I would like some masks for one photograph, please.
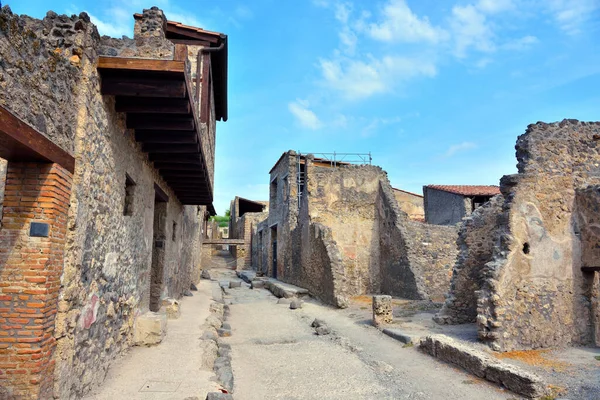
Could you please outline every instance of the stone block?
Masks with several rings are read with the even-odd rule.
[[[373,324],[376,326],[380,326],[384,324],[388,324],[393,322],[393,313],[392,300],[391,296],[387,295],[377,295],[372,297],[373,317]]]
[[[202,270],[201,277],[202,279],[206,279],[210,280],[211,278],[211,276],[208,270]]]
[[[420,340],[419,349],[441,360],[458,366],[476,376],[501,385],[518,394],[530,398],[537,398],[546,394],[546,385],[538,376],[516,367],[497,360],[485,353],[470,346],[443,335],[431,335]]]
[[[168,319],[177,319],[180,317],[181,313],[180,303],[176,300],[175,299],[167,298],[162,301],[162,305],[164,306],[166,313]]]
[[[303,302],[299,299],[293,299],[290,303],[290,309],[297,309],[302,308],[302,304]]]
[[[211,392],[207,394],[206,399],[207,400],[233,400],[233,396],[232,395],[228,393],[215,392]]]
[[[160,313],[148,312],[136,318],[134,333],[134,343],[137,345],[155,345],[161,342],[166,334],[167,328],[167,317],[166,313]]]
[[[230,281],[229,284],[229,288],[240,288],[241,286],[241,281]]]
[[[252,289],[263,288],[265,287],[265,282],[261,280],[255,280],[251,281],[251,287]]]

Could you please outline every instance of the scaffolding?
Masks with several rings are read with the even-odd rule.
[[[302,194],[304,190],[304,186],[306,181],[306,169],[305,165],[307,165],[301,161],[307,157],[306,156],[310,154],[314,156],[314,161],[318,161],[320,163],[329,163],[330,167],[334,168],[346,165],[372,165],[372,159],[371,152],[367,153],[338,153],[334,151],[333,153],[307,153],[297,152],[297,172],[297,190],[298,210],[301,205]]]

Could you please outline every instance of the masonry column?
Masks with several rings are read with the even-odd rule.
[[[55,341],[53,333],[63,262],[67,216],[72,175],[58,164],[38,163],[17,163],[8,161],[0,240],[0,399],[4,395],[25,399],[52,398],[52,390],[54,363],[52,357]]]

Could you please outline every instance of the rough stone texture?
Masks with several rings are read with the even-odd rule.
[[[448,289],[452,270],[456,259],[457,251],[456,247],[457,229],[452,226],[432,225],[416,221],[410,221],[405,213],[399,209],[389,182],[385,179],[380,182],[378,199],[376,204],[379,235],[379,241],[381,285],[380,293],[393,295],[411,299],[423,299],[442,300]]]
[[[311,294],[328,303],[341,307],[347,306],[349,297],[370,293],[385,293],[409,298],[441,300],[448,289],[452,266],[456,256],[456,228],[436,226],[409,220],[407,214],[401,211],[385,172],[378,167],[345,165],[334,168],[314,164],[311,155],[302,159],[306,179],[299,204],[298,187],[296,183],[298,155],[291,151],[282,156],[271,172],[271,188],[269,218],[259,224],[254,242],[258,243],[254,257],[257,269],[274,276],[272,265],[274,241],[277,240],[276,249],[277,275],[279,279],[308,289]]]
[[[421,339],[419,345],[419,349],[443,361],[456,365],[478,377],[497,383],[516,393],[529,398],[537,398],[546,394],[546,385],[538,376],[511,365],[502,362],[481,351],[472,348],[455,340],[443,335],[432,335]]]
[[[127,130],[123,115],[114,112],[114,98],[100,95],[100,78],[96,69],[98,55],[110,47],[135,50],[131,53],[121,52],[113,55],[159,58],[172,58],[172,44],[163,38],[101,39],[86,13],[70,17],[49,13],[42,21],[12,14],[5,6],[0,13],[0,103],[76,158],[67,226],[64,267],[56,319],[55,383],[54,396],[61,398],[80,397],[103,379],[111,362],[134,342],[134,321],[150,309],[150,298],[178,297],[199,277],[200,223],[204,219],[205,207],[181,206],[173,192],[164,182],[134,139],[132,131]],[[154,216],[154,186],[156,182],[171,199],[162,211],[157,225]],[[131,216],[123,216],[126,173],[135,181]],[[151,272],[153,242],[164,239],[164,263],[155,273]],[[173,234],[174,221],[178,230]]]
[[[303,304],[302,300],[298,299],[292,299],[292,300],[290,303],[290,309],[295,309],[302,308],[302,304]]]
[[[251,283],[251,289],[265,288],[265,282],[261,280],[252,280]]]
[[[377,295],[372,297],[373,325],[378,326],[393,323],[393,314],[392,297],[388,295]]]
[[[518,174],[502,177],[501,190],[505,199],[499,219],[499,246],[495,249],[492,262],[487,263],[483,271],[485,279],[479,300],[477,323],[480,338],[496,350],[528,349],[593,343],[598,334],[597,292],[598,282],[594,274],[581,273],[581,265],[588,262],[597,263],[596,255],[598,243],[596,228],[598,194],[588,187],[600,184],[600,169],[597,164],[600,157],[600,123],[587,123],[569,120],[558,123],[539,123],[529,126],[525,134],[517,139]]]
[[[207,400],[233,400],[233,396],[232,395],[228,393],[215,392],[211,392],[207,394],[206,399]]]
[[[7,167],[7,161],[1,158],[0,159],[0,230],[2,226],[3,205],[4,201],[5,184]]]
[[[136,345],[156,345],[162,341],[167,332],[167,315],[163,313],[148,312],[138,317],[135,322],[134,334],[133,340]]]
[[[482,287],[484,278],[482,274],[485,264],[491,261],[498,237],[497,232],[497,219],[502,210],[504,199],[501,195],[497,195],[487,203],[477,209],[468,217],[464,219],[460,227],[457,243],[459,252],[453,272],[449,293],[442,309],[434,319],[437,323],[455,324],[472,323],[476,321],[478,292]]]

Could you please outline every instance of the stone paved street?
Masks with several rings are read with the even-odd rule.
[[[232,337],[221,339],[231,345],[235,399],[420,399],[514,399],[520,397],[499,389],[453,368],[440,363],[410,347],[403,347],[401,343],[386,336],[365,322],[350,319],[338,311],[312,300],[306,301],[301,309],[291,310],[288,304],[277,304],[277,299],[267,289],[251,289],[244,282],[241,287],[226,290],[225,301],[231,302],[229,322],[232,328]],[[332,330],[331,335],[317,336],[310,324],[316,318],[323,319]],[[210,275],[216,280],[235,279],[234,271],[213,268]]]

